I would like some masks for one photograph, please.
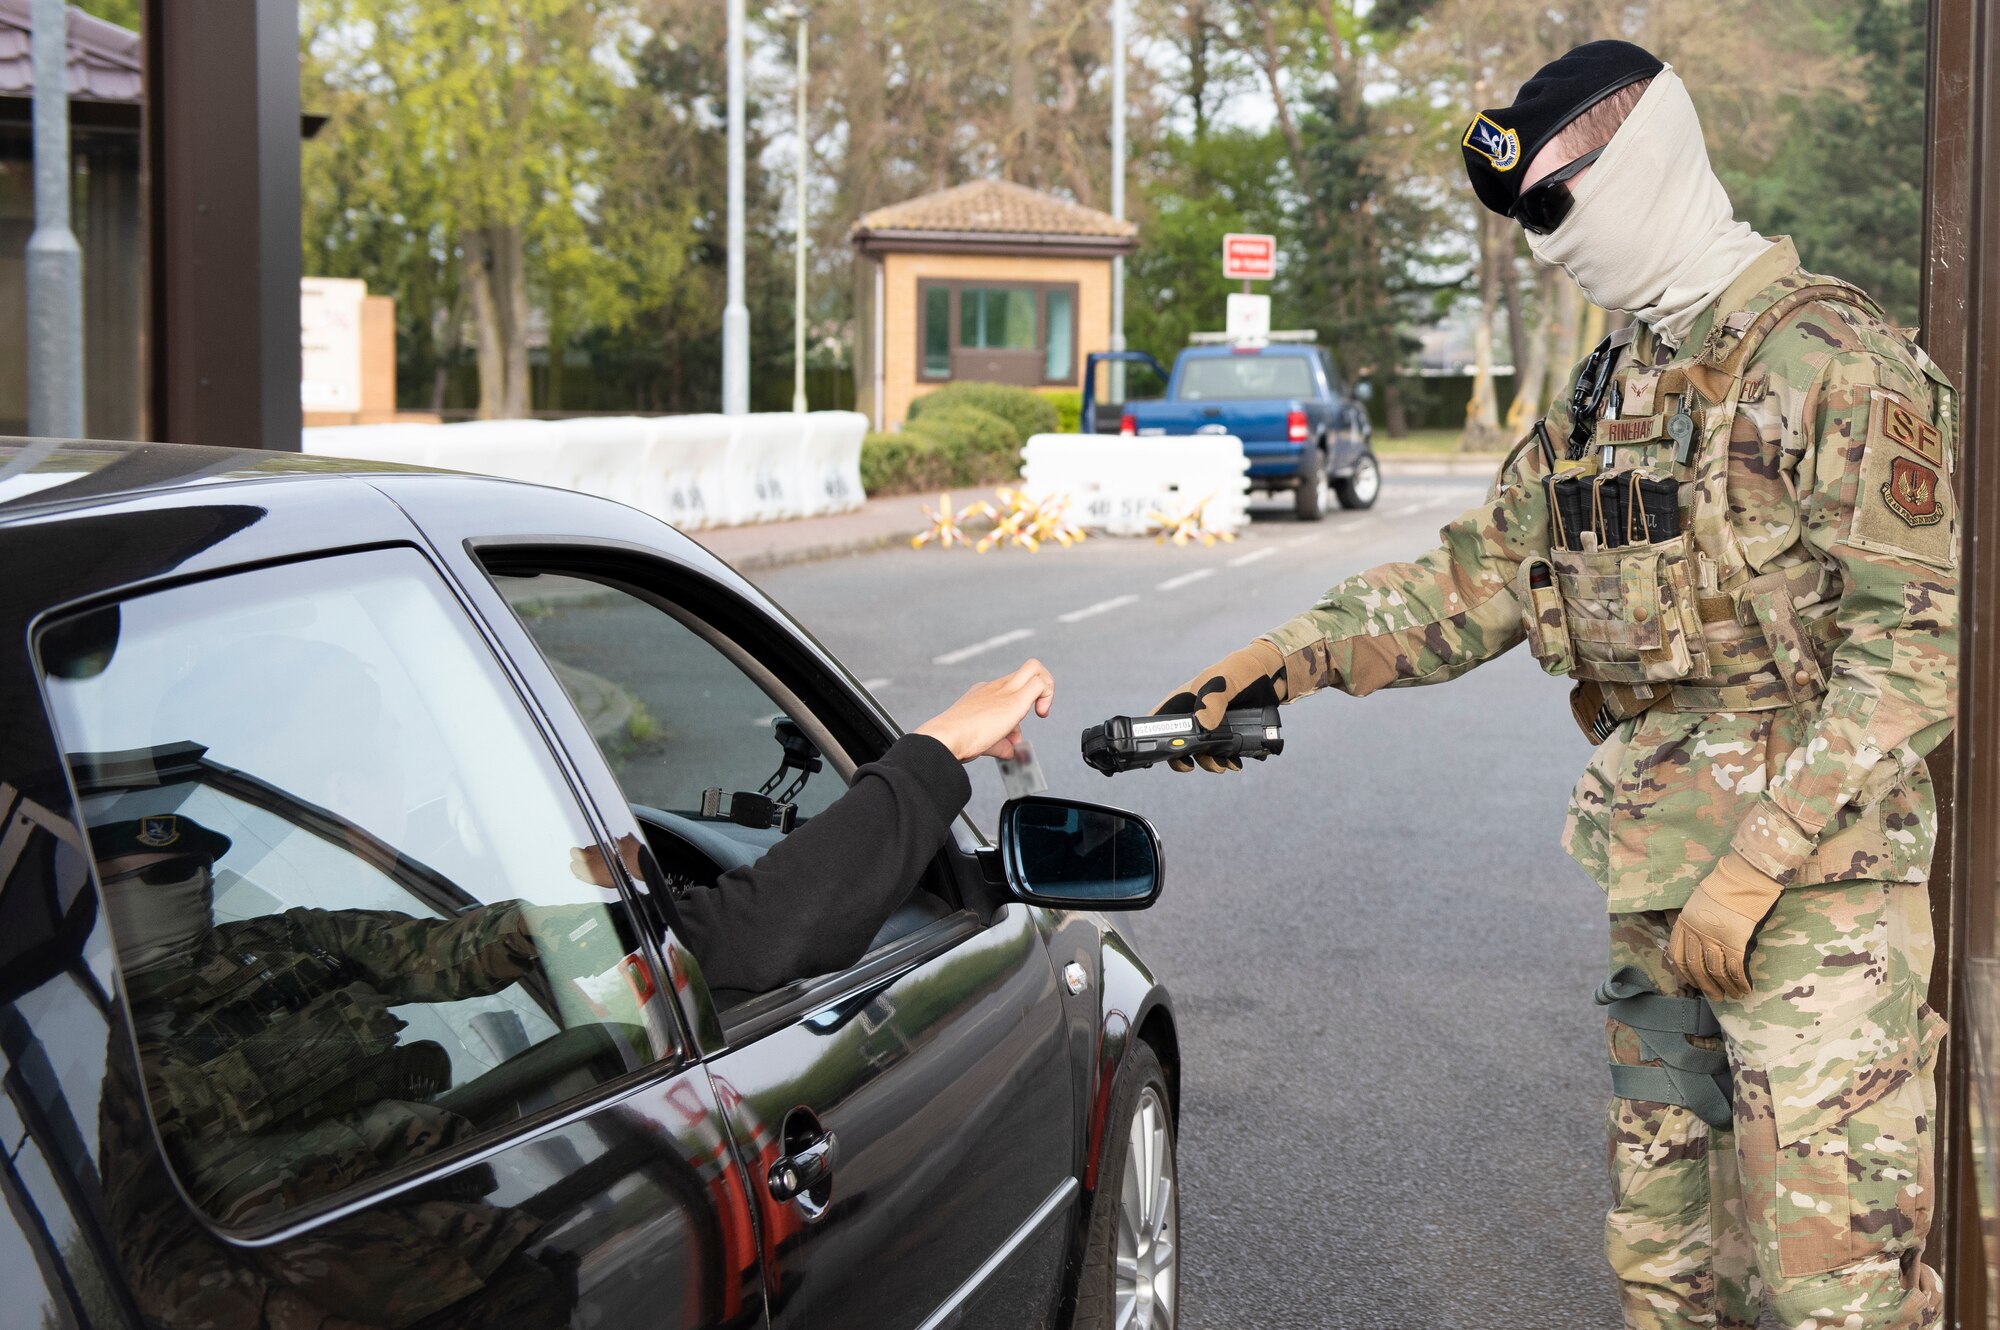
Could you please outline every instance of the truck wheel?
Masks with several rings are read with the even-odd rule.
[[[1333,481],[1334,491],[1342,508],[1352,510],[1371,508],[1380,493],[1381,479],[1379,465],[1372,451],[1364,451],[1350,476]]]
[[[1296,518],[1302,521],[1319,521],[1330,506],[1332,495],[1327,474],[1326,454],[1323,448],[1315,447],[1312,452],[1309,472],[1300,476],[1294,493]]]

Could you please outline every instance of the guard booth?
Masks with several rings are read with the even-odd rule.
[[[853,227],[857,337],[854,358],[858,407],[878,430],[898,427],[915,398],[949,382],[972,380],[1051,390],[1077,390],[1086,356],[1110,347],[1111,261],[1133,251],[1137,228],[1106,213],[1009,182],[990,180],[961,185],[866,213]]]

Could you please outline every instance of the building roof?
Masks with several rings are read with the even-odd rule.
[[[68,10],[68,93],[73,98],[92,101],[138,103],[142,94],[140,35],[71,6]],[[0,0],[0,96],[32,96],[34,86],[31,48],[32,0]]]
[[[1078,251],[1109,255],[1129,252],[1137,242],[1134,224],[1056,196],[1006,181],[984,179],[932,193],[865,213],[852,228],[852,240],[865,251],[913,249],[939,250]]]

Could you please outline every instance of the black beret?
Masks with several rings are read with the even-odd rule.
[[[1467,128],[1461,142],[1467,172],[1482,204],[1495,213],[1510,215],[1518,197],[1524,168],[1559,130],[1614,91],[1660,74],[1665,64],[1639,46],[1619,40],[1603,40],[1580,45],[1542,68],[1520,88],[1511,106],[1480,112]]]
[[[213,864],[228,852],[232,842],[226,837],[180,814],[156,814],[90,828],[90,836],[93,854],[100,863],[128,855],[149,854],[189,855]]]

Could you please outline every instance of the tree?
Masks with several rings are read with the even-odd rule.
[[[1801,98],[1784,118],[1785,134],[1767,162],[1730,173],[1729,182],[1743,214],[1771,233],[1792,233],[1808,266],[1861,284],[1904,324],[1915,323],[1919,301],[1924,170],[1927,6],[1916,0],[1849,0],[1839,18],[1856,58],[1843,82]]]
[[[1436,208],[1398,181],[1397,137],[1383,130],[1419,108],[1406,104],[1377,108],[1336,88],[1315,95],[1303,122],[1301,140],[1309,175],[1294,225],[1301,257],[1286,279],[1305,325],[1314,328],[1354,374],[1371,376],[1383,389],[1391,436],[1400,436],[1405,428],[1399,371],[1416,345],[1403,330],[1420,317],[1419,307],[1428,289],[1418,275],[1434,261],[1427,240],[1442,223]]]
[[[608,128],[621,99],[606,52],[630,30],[635,13],[615,0],[308,0],[303,26],[311,98],[332,101],[333,121],[307,153],[309,265],[336,272],[349,260],[366,276],[388,250],[403,251],[391,272],[447,266],[450,278],[418,287],[455,285],[475,333],[481,416],[522,416],[530,410],[528,355],[533,290],[554,327],[566,317],[616,325],[676,270],[687,243],[684,213],[648,214],[605,203]],[[366,217],[355,204],[388,204],[386,216]]]
[[[1222,237],[1231,232],[1276,232],[1287,228],[1284,201],[1289,185],[1286,147],[1277,133],[1216,128],[1200,140],[1172,138],[1146,160],[1139,248],[1127,262],[1127,343],[1169,362],[1193,331],[1221,329],[1227,296],[1237,285],[1222,276]],[[1288,291],[1281,286],[1275,294],[1274,319],[1280,326],[1296,326]]]

